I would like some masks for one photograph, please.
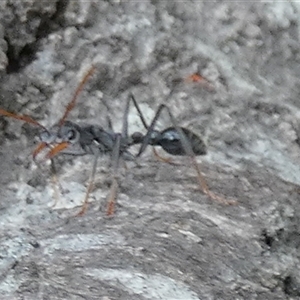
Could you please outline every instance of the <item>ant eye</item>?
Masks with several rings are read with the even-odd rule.
[[[69,129],[68,136],[69,141],[75,140],[75,139],[77,135],[75,130],[71,129],[70,131]]]
[[[45,130],[46,131],[42,131],[39,135],[39,137],[42,142],[46,142],[51,136],[50,132]]]

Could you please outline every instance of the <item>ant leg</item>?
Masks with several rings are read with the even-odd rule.
[[[176,166],[180,166],[181,164],[175,162],[169,157],[164,157],[159,154],[155,148],[156,147],[152,147],[152,151],[154,155],[157,160],[162,162],[165,163]]]
[[[118,178],[118,174],[120,155],[121,136],[122,135],[118,134],[113,148],[111,160],[112,164],[112,183],[110,189],[110,191],[108,197],[108,201],[106,214],[107,216],[111,216],[114,214],[116,198],[117,197],[118,187],[119,186],[117,178]]]
[[[186,136],[182,130],[178,125],[174,117],[169,108],[165,104],[161,104],[157,110],[155,117],[153,119],[138,153],[137,156],[138,157],[145,151],[149,143],[151,136],[151,134],[158,119],[164,108],[167,112],[174,127],[180,136],[181,144],[186,154],[190,159],[193,166],[196,171],[199,184],[204,194],[205,194],[212,199],[216,201],[220,202],[224,204],[236,204],[236,201],[229,201],[224,198],[217,195],[211,192],[201,171],[199,165],[196,160],[196,157],[194,153],[191,145]]]
[[[157,160],[162,162],[165,163],[176,166],[180,166],[182,164],[177,163],[172,160],[172,158],[168,157],[164,157],[160,155],[157,151],[153,145],[152,149],[152,153],[153,151],[154,156]]]
[[[62,190],[62,188],[59,183],[57,173],[57,171],[54,159],[49,160],[51,161],[50,169],[51,173],[51,179],[54,191],[54,204],[52,206],[53,208],[56,207],[56,206],[60,199],[60,195],[58,187]]]
[[[164,107],[164,105],[160,105],[156,112],[156,113],[149,127],[147,128],[147,132],[142,141],[141,146],[138,153],[137,153],[136,157],[140,157],[142,153],[144,153],[146,149],[149,144],[151,137],[151,135],[153,131],[157,121],[160,115],[162,110]]]
[[[148,126],[143,114],[134,96],[133,95],[132,93],[130,96],[133,103],[137,111],[141,121],[145,129],[148,130]],[[128,101],[129,103],[130,101],[130,97]]]
[[[128,97],[126,101],[124,114],[123,115],[122,133],[122,137],[126,140],[128,140],[128,120],[129,110],[130,100],[133,99],[131,100],[135,101],[132,95],[131,94],[131,98]],[[137,108],[138,112],[140,111],[139,108]]]
[[[196,157],[194,153],[191,145],[186,136],[180,127],[178,127],[177,123],[173,115],[168,107],[164,105],[162,105],[162,110],[164,107],[167,111],[173,125],[180,135],[181,143],[183,148],[185,152],[189,157],[193,166],[194,166],[195,170],[196,170],[199,184],[204,194],[205,194],[213,200],[214,200],[227,205],[232,205],[236,204],[236,200],[228,200],[211,192],[204,177],[196,160]]]
[[[108,128],[113,132],[114,132],[112,122],[109,116],[107,116],[107,118]],[[122,160],[123,166],[126,171],[128,170],[128,168],[126,164],[125,160]],[[123,121],[123,128],[127,126],[128,127],[127,121]],[[124,115],[125,117],[126,112],[126,110]],[[125,130],[125,133],[126,134],[129,134],[127,133],[126,132]],[[127,113],[128,115],[128,110]],[[123,133],[124,135],[124,132]]]
[[[141,110],[133,94],[131,94],[131,100],[132,100],[137,111],[139,115],[141,121],[146,130],[150,129],[149,128],[149,126],[148,126]],[[156,159],[162,162],[167,163],[173,165],[180,165],[175,163],[174,163],[171,158],[167,158],[163,157],[156,151],[155,147],[152,147],[152,150],[154,155]]]
[[[128,139],[128,123],[127,118],[128,120],[129,104],[129,100],[127,100],[125,108],[125,111],[123,117],[123,127],[122,132],[123,130],[122,136],[124,136],[126,140],[127,137]],[[111,132],[114,132],[113,125],[112,121],[109,115],[108,114],[106,118],[107,120],[107,124],[110,131],[111,129]],[[122,160],[125,170],[128,170],[127,166],[124,160]],[[109,112],[109,108],[106,102],[103,102],[107,109]]]
[[[107,116],[107,118],[108,128],[113,132],[114,132],[112,122],[109,116]],[[128,168],[124,160],[122,160],[123,165],[126,171],[128,170]],[[123,120],[123,128],[127,126],[128,128],[128,125],[126,121],[124,122]],[[125,134],[127,134],[126,131]],[[126,110],[125,113],[126,115]],[[127,113],[128,115],[128,110]]]
[[[45,127],[35,120],[30,117],[26,115],[18,115],[7,111],[2,109],[0,109],[0,115],[2,115],[6,117],[10,117],[15,119],[23,121],[30,124],[35,125],[43,129],[48,132],[48,131]]]
[[[76,216],[80,216],[84,215],[86,211],[88,206],[88,202],[89,196],[93,188],[94,184],[95,174],[96,172],[98,159],[100,155],[100,151],[97,151],[94,157],[94,160],[92,170],[90,177],[89,183],[85,196],[84,201],[82,205],[81,209],[76,215]]]

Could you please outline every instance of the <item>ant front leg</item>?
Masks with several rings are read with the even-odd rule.
[[[162,146],[167,152],[172,153],[172,152],[177,155],[187,155],[190,159],[193,166],[196,171],[199,185],[204,194],[214,200],[224,204],[236,204],[236,201],[229,201],[224,198],[217,195],[211,192],[201,171],[199,165],[196,160],[196,156],[192,146],[194,146],[198,153],[198,146],[202,144],[202,141],[198,137],[188,130],[184,128],[179,127],[174,117],[169,108],[165,105],[161,104],[158,109],[149,127],[146,135],[143,140],[142,144],[138,153],[137,156],[138,157],[145,151],[151,140],[151,135],[153,134],[156,123],[159,117],[163,110],[166,110],[174,127],[170,128],[169,132],[171,137],[169,141],[169,145],[166,144],[162,145],[158,138],[157,144]],[[175,140],[179,139],[180,144]],[[193,141],[196,144],[192,144]],[[204,154],[205,150],[203,153],[198,154]]]

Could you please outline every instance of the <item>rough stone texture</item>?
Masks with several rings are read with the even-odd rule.
[[[185,159],[176,159],[181,165],[176,167],[155,161],[149,150],[137,163],[129,163],[127,172],[122,168],[117,210],[113,219],[105,216],[105,198],[109,189],[108,157],[101,161],[88,212],[82,217],[74,217],[84,197],[86,184],[91,168],[92,158],[59,158],[59,179],[64,191],[54,209],[50,207],[54,200],[48,164],[36,167],[30,155],[37,129],[16,120],[0,119],[1,172],[0,291],[1,299],[130,299],[300,299],[300,257],[299,150],[300,140],[299,63],[300,5],[296,1],[259,3],[176,1],[29,1],[6,1],[0,2],[0,107],[8,110],[32,116],[46,126],[53,124],[62,116],[64,109],[83,74],[94,63],[98,69],[87,85],[69,119],[75,121],[106,125],[107,113],[113,120],[115,129],[120,130],[124,103],[129,92],[134,93],[149,121],[159,104],[166,103],[181,124],[202,134],[208,142],[209,154],[201,160],[201,165],[212,191],[238,201],[237,206],[224,206],[210,200],[197,189],[194,170]],[[209,87],[183,80],[198,71],[211,82]],[[136,111],[130,113],[130,133],[140,128]],[[170,124],[166,115],[159,120],[162,129]]]

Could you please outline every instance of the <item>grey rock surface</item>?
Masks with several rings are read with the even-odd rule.
[[[208,144],[208,155],[198,161],[212,191],[229,199],[237,199],[238,205],[226,206],[211,200],[199,190],[194,169],[186,158],[172,158],[178,165],[163,164],[155,159],[149,150],[138,161],[127,163],[127,169],[121,167],[120,188],[115,215],[109,219],[105,214],[110,182],[109,157],[103,157],[100,161],[88,211],[81,217],[74,217],[83,201],[93,159],[90,155],[74,159],[61,155],[58,159],[58,173],[62,192],[56,205],[49,164],[35,165],[31,155],[38,129],[13,119],[0,118],[0,205],[1,209],[0,252],[0,299],[196,299],[300,299],[300,214],[299,191],[300,178],[299,147],[300,143],[299,58],[300,7],[297,1],[258,3],[179,1],[13,1],[0,2],[0,107],[20,114],[27,114],[47,127],[59,120],[86,70],[93,64],[97,67],[68,118],[74,122],[105,125],[109,114],[116,130],[121,131],[124,104],[130,92],[134,93],[149,123],[160,103],[167,103],[180,124],[200,133]],[[143,130],[136,112],[131,108],[129,131]],[[209,84],[186,81],[192,73],[199,73],[207,79]],[[157,127],[164,128],[170,125],[169,116],[163,115]]]

